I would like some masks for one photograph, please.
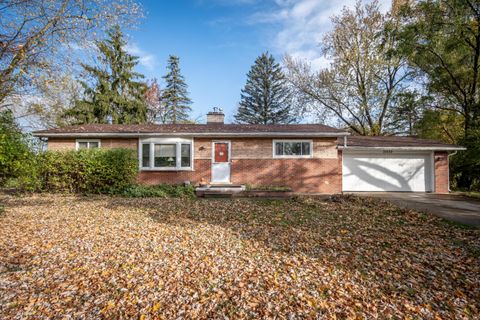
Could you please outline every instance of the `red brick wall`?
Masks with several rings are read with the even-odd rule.
[[[342,188],[341,169],[341,158],[337,159],[244,159],[232,160],[231,177],[231,182],[235,184],[240,184],[290,186],[295,192],[306,193],[340,193]],[[196,159],[194,166],[194,171],[143,171],[139,173],[138,182],[144,184],[152,185],[164,183],[171,184],[179,184],[189,180],[192,184],[197,184],[202,181],[209,183],[211,178],[211,160],[200,160]]]
[[[435,178],[435,188],[434,193],[449,193],[449,173],[448,152],[434,152]]]
[[[267,185],[290,186],[295,192],[308,193],[338,193],[342,191],[341,181],[341,151],[336,159],[334,151],[328,143],[336,139],[315,139],[315,157],[310,159],[276,159],[265,157],[272,155],[272,146],[271,139],[263,139],[268,142],[260,144],[254,139],[232,139],[232,147],[237,149],[232,151],[233,156],[231,174],[231,182],[237,184]],[[209,183],[211,178],[211,139],[195,139],[195,150],[194,171],[140,171],[137,179],[139,183],[151,185],[164,183],[171,184],[180,184],[186,181],[196,184],[202,182]],[[124,147],[137,149],[138,139],[104,138],[100,140],[102,148]],[[48,142],[48,150],[70,150],[75,148],[75,139],[60,139],[50,138]],[[258,149],[260,145],[267,149],[262,157],[256,158],[248,150]]]
[[[138,176],[137,181],[142,184],[153,185],[165,183],[166,184],[180,184],[186,181],[189,181],[193,184],[199,184],[202,180],[206,183],[209,183],[211,178],[211,160],[207,159],[195,159],[194,162],[194,171],[141,171]]]
[[[104,138],[102,139],[101,140],[101,147],[104,148],[131,148],[137,150],[138,144],[138,139],[134,138]]]
[[[55,151],[60,151],[75,150],[76,145],[75,142],[77,140],[70,138],[48,138],[47,147],[48,150]]]
[[[138,139],[134,138],[100,138],[102,148],[130,148],[137,149]],[[47,147],[48,150],[58,151],[75,150],[76,146],[76,140],[78,139],[72,138],[48,138]],[[89,140],[88,139],[83,140]]]
[[[342,189],[341,167],[342,163],[341,152],[338,152],[338,158],[326,153],[318,146],[315,158],[291,159],[272,159],[272,140],[268,139],[266,146],[270,149],[265,152],[270,158],[264,156],[255,158],[250,154],[245,152],[246,148],[256,149],[260,145],[256,139],[232,139],[232,149],[238,148],[232,151],[231,182],[235,184],[268,185],[287,186],[300,193],[340,193]],[[188,180],[193,184],[197,184],[202,181],[209,183],[211,179],[211,139],[195,139],[195,156],[194,171],[143,171],[139,173],[138,182],[151,185],[164,183],[171,184],[178,184]],[[317,139],[322,143],[328,142],[335,139]],[[327,150],[331,147],[326,144],[323,149]]]
[[[294,192],[307,193],[340,193],[342,180],[341,177],[341,167],[338,159],[263,159],[259,160],[251,159],[241,159],[232,161],[232,182],[237,184],[270,185],[287,186],[292,188]]]

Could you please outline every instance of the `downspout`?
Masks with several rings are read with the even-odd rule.
[[[458,151],[454,151],[453,153],[448,153],[447,157],[448,163],[448,189],[449,193],[451,192],[450,185],[450,156],[452,156],[456,154],[457,154]]]
[[[343,168],[344,154],[342,149],[341,164],[340,163],[341,168],[341,192],[343,195]],[[343,138],[343,148],[346,149],[347,147],[347,135],[344,135]]]
[[[44,137],[40,137],[39,139],[42,143],[40,147],[41,150],[39,151],[47,151],[48,149],[48,138]]]

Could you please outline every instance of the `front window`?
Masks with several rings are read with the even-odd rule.
[[[76,150],[87,149],[92,149],[99,148],[100,146],[100,140],[77,140],[76,143]]]
[[[154,166],[157,167],[176,167],[176,144],[155,144],[154,147],[155,147],[154,152]]]
[[[176,138],[153,138],[149,139],[146,139],[141,142],[141,149],[140,154],[141,168],[145,170],[190,170],[193,168],[192,163],[192,140]]]
[[[276,140],[278,141],[274,141],[274,157],[288,157],[292,158],[299,157],[312,157],[312,141],[308,140],[304,141],[299,140],[285,141],[280,141]]]
[[[189,144],[181,144],[181,166],[184,167],[190,167],[191,163],[191,145]]]
[[[142,144],[142,167],[150,167],[150,144],[146,143],[148,144]]]

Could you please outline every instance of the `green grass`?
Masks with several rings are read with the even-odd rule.
[[[283,186],[263,185],[253,185],[247,184],[246,187],[246,191],[265,191],[280,192],[291,191],[291,188],[287,186]]]
[[[439,220],[439,224],[448,226],[456,228],[469,230],[476,229],[478,228],[474,226],[472,226],[454,221],[448,220],[441,218],[441,220]]]
[[[164,184],[160,185],[151,186],[139,185],[133,185],[127,188],[120,193],[121,196],[126,197],[137,198],[158,197],[162,198],[179,197],[186,197],[191,198],[195,196],[195,188],[190,185],[171,185]]]
[[[453,193],[453,194],[458,195],[460,195],[472,198],[479,199],[480,201],[480,191],[458,191]]]
[[[475,244],[469,242],[462,239],[455,239],[455,238],[451,240],[451,243],[455,246],[460,247],[464,249],[470,253],[473,256],[477,258],[480,258],[480,246],[476,246]]]

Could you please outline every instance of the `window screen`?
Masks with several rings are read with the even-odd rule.
[[[176,144],[155,144],[154,147],[154,166],[157,167],[176,167]]]
[[[150,144],[142,144],[142,166],[145,167],[149,167],[150,165]]]
[[[306,141],[276,141],[275,144],[275,156],[307,156],[311,155],[310,142]]]
[[[78,142],[78,149],[87,149],[88,147],[88,142]]]
[[[182,144],[181,147],[181,167],[190,167],[191,165],[191,152],[190,148],[191,148],[190,144]]]

